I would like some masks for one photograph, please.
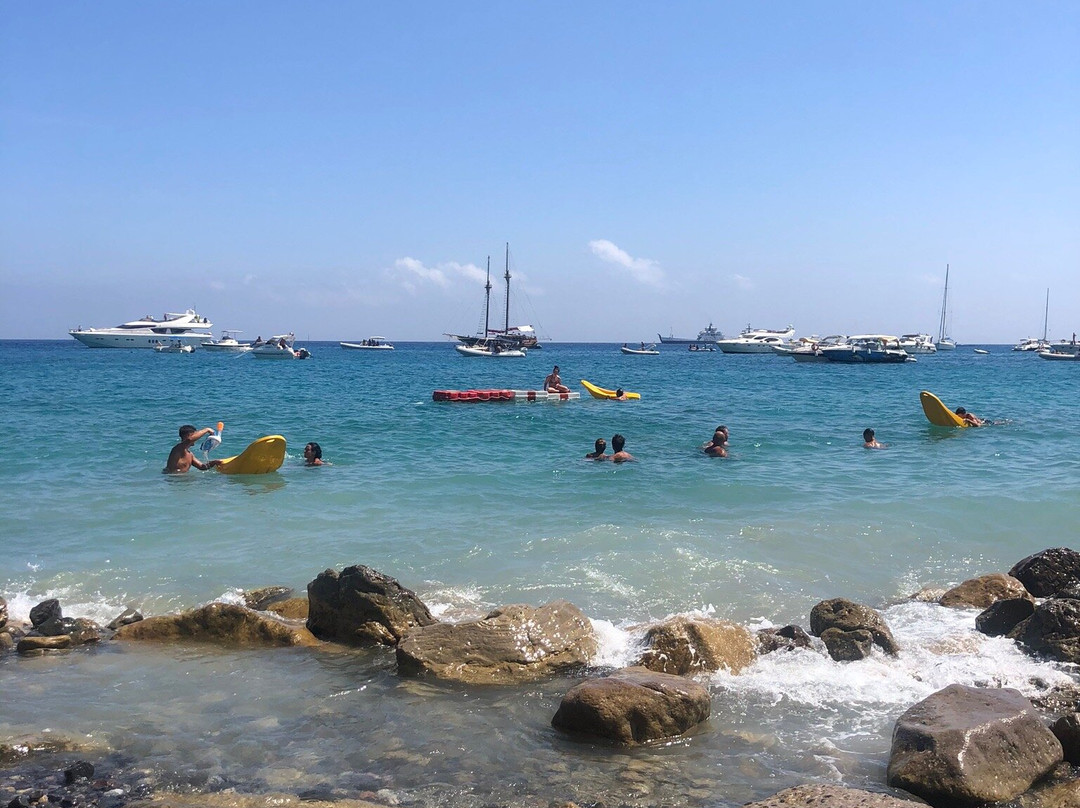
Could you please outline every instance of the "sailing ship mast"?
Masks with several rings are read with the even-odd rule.
[[[509,331],[509,314],[510,292],[510,280],[511,276],[509,272],[509,245],[507,241],[506,246],[505,271],[506,296],[505,299],[505,312],[504,335],[508,335]]]
[[[1044,312],[1044,329],[1042,337],[1042,342],[1047,345],[1047,333],[1048,313],[1049,293],[1049,289],[1048,287],[1046,297],[1046,302]]]
[[[949,264],[947,265],[943,301],[940,319],[938,341],[944,341],[946,334],[947,305],[948,291]]]
[[[490,297],[492,286],[490,280],[490,255],[487,258],[487,276],[485,288],[486,292],[485,303],[485,315],[484,338],[486,341],[490,332],[489,325]]]

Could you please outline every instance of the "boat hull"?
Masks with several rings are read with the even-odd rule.
[[[170,335],[156,334],[149,330],[145,333],[117,333],[110,329],[99,330],[91,329],[69,331],[70,336],[87,346],[93,348],[104,348],[153,349],[164,340],[177,341],[196,348],[213,335],[207,333],[199,333]]]
[[[366,345],[354,343],[342,342],[338,342],[341,348],[355,350],[377,350],[381,351],[394,350],[394,346],[388,344],[376,345]]]
[[[653,349],[634,349],[626,347],[621,347],[620,349],[623,354],[634,355],[659,355],[660,351]]]
[[[488,348],[478,346],[456,345],[455,349],[460,355],[471,357],[504,358],[521,358],[526,356],[526,351],[517,349],[507,349],[496,352]]]

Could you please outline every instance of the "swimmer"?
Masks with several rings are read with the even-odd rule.
[[[611,443],[614,453],[611,457],[611,460],[618,463],[637,460],[634,456],[624,450],[625,438],[620,434],[614,434]]]
[[[585,459],[598,460],[606,460],[611,458],[605,454],[607,444],[604,438],[597,438],[594,445],[595,451],[585,455]]]
[[[193,466],[202,471],[221,464],[221,460],[211,460],[204,464],[196,458],[191,451],[191,447],[200,439],[216,431],[211,426],[198,431],[193,425],[187,424],[180,427],[178,431],[180,440],[172,449],[162,473],[175,474],[184,474]]]
[[[974,414],[969,412],[964,407],[960,407],[955,410],[956,415],[960,416],[969,426],[983,426],[985,422]]]
[[[314,442],[308,442],[303,449],[303,453],[305,460],[305,465],[310,466],[317,466],[326,465],[322,459],[322,451],[320,445]]]
[[[877,441],[875,437],[875,431],[871,428],[866,428],[863,433],[864,447],[870,449],[881,449],[887,446]]]

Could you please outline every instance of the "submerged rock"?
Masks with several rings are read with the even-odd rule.
[[[713,619],[696,619],[677,617],[649,629],[645,637],[646,649],[637,664],[653,671],[681,675],[697,672],[723,669],[736,674],[752,663],[756,656],[757,644],[753,634],[744,627],[728,621]]]
[[[799,648],[812,648],[812,641],[809,635],[800,626],[791,624],[777,629],[768,628],[757,631],[759,646],[759,652],[763,654],[781,650],[793,650]]]
[[[291,587],[281,586],[269,586],[241,593],[246,607],[258,611],[265,611],[271,605],[285,600],[292,596],[294,591]]]
[[[819,602],[812,610],[810,616],[811,633],[824,639],[823,633],[830,629],[836,629],[840,632],[854,632],[865,631],[869,632],[872,642],[890,655],[897,655],[899,647],[884,620],[875,609],[841,598]],[[830,635],[833,645],[843,653],[850,653],[853,649],[863,647],[864,636],[856,633],[846,638],[835,632]]]
[[[575,686],[565,694],[552,722],[553,727],[567,732],[606,738],[623,745],[635,744],[679,735],[708,718],[711,707],[709,692],[703,685],[688,678],[655,672],[642,667],[630,667],[618,671],[606,677],[587,680]]]
[[[745,804],[744,808],[910,808],[926,804],[921,800],[904,799],[885,794],[834,785],[806,784],[784,790],[766,799]]]
[[[119,615],[110,622],[107,626],[110,631],[115,631],[122,626],[141,621],[144,617],[141,612],[133,608],[128,607]]]
[[[959,608],[967,607],[985,609],[999,601],[1023,598],[1031,599],[1031,595],[1019,580],[1011,576],[998,573],[994,573],[968,580],[944,593],[939,600],[940,605],[948,607]]]
[[[32,634],[23,637],[18,641],[16,649],[19,654],[28,655],[53,650],[63,650],[72,647],[72,638],[66,634],[55,636],[44,636]]]
[[[340,574],[333,570],[326,570],[308,585],[308,629],[318,638],[362,645],[394,645],[412,628],[432,625],[436,622],[427,607],[417,596],[394,579],[366,566],[356,565],[344,569]]]
[[[294,597],[268,605],[266,610],[287,619],[294,620],[307,620],[309,613],[309,603],[307,598]]]
[[[232,647],[259,647],[314,646],[320,643],[305,627],[290,624],[280,619],[233,604],[213,603],[201,608],[177,615],[153,617],[121,627],[114,636],[119,640],[163,641],[167,642],[184,641],[207,642]]]
[[[924,798],[933,805],[965,806],[1014,799],[1061,762],[1063,755],[1061,744],[1044,724],[1029,701],[1014,689],[983,689],[954,684],[928,697],[905,712],[895,725],[888,769],[888,783]]]
[[[542,606],[510,605],[494,610],[483,619],[454,624],[440,623],[412,628],[397,646],[396,654],[399,673],[406,675],[432,675],[438,678],[469,683],[506,684],[530,680],[587,665],[597,649],[597,641],[590,621],[577,607],[566,601],[556,601]]]
[[[1080,553],[1068,548],[1053,548],[1039,552],[1020,561],[1009,571],[1010,575],[1020,580],[1029,592],[1036,597],[1050,597],[1072,585],[1080,582]]]

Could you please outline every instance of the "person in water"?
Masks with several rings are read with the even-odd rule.
[[[627,396],[622,388],[618,388],[615,393],[614,400],[624,401],[627,400]]]
[[[702,447],[705,454],[709,456],[720,457],[727,457],[727,451],[728,433],[726,427],[720,426],[714,432],[712,439]]]
[[[875,437],[875,431],[871,428],[866,428],[863,433],[864,443],[864,447],[870,449],[880,449],[885,448],[886,445],[877,441]]]
[[[562,383],[559,373],[559,366],[553,366],[552,372],[546,376],[543,385],[544,390],[549,393],[562,393],[569,392],[569,388]]]
[[[198,431],[193,425],[187,424],[180,427],[178,431],[180,440],[172,449],[163,472],[170,474],[184,474],[193,466],[201,471],[221,464],[221,460],[210,460],[205,464],[196,458],[190,448],[199,440],[209,434],[213,434],[215,430],[211,426]]]
[[[594,445],[595,451],[585,455],[585,459],[598,460],[605,460],[610,458],[605,453],[607,444],[604,438],[597,438]]]
[[[611,460],[618,463],[637,460],[636,458],[624,450],[625,438],[620,434],[615,434],[612,438],[611,443],[614,453],[611,457]]]
[[[960,416],[969,426],[980,426],[984,425],[984,421],[974,414],[969,412],[964,407],[960,407],[955,410],[956,415]]]
[[[315,442],[308,442],[303,449],[303,454],[305,461],[305,465],[310,466],[320,466],[325,464],[322,458],[322,451],[320,445]]]

